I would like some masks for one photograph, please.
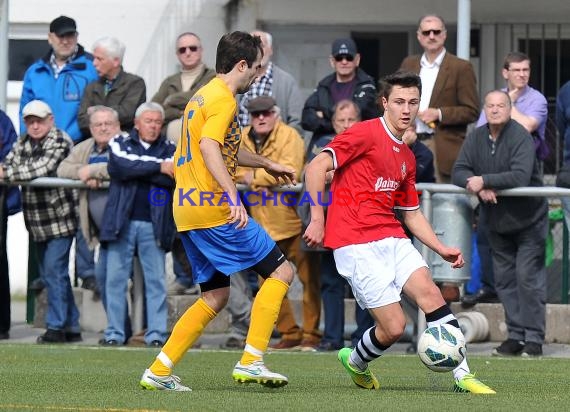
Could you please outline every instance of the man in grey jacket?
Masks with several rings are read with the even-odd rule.
[[[119,115],[120,129],[129,133],[134,126],[135,112],[140,105],[146,101],[146,87],[144,79],[134,74],[125,72],[122,65],[124,54],[126,49],[124,44],[116,38],[110,37],[104,37],[97,40],[93,46],[94,65],[99,75],[99,79],[89,84],[86,88],[80,104],[78,116],[79,125],[84,135],[89,137],[89,118],[88,109],[93,106],[101,105],[113,108]]]
[[[489,238],[492,253],[497,294],[504,308],[509,338],[493,351],[493,355],[536,357],[541,356],[545,333],[546,282],[545,259],[545,243],[548,230],[547,201],[540,197],[497,197],[497,191],[516,187],[533,186],[539,187],[543,185],[536,157],[533,139],[523,126],[511,118],[511,101],[507,92],[496,90],[485,95],[484,110],[488,123],[478,128],[468,136],[463,145],[453,169],[452,182],[478,196],[488,218]]]
[[[247,108],[247,103],[254,98],[265,95],[273,97],[281,111],[281,119],[288,125],[295,128],[302,134],[303,130],[300,125],[301,121],[301,113],[304,102],[297,84],[292,75],[281,69],[270,60],[273,54],[271,33],[256,30],[250,33],[252,36],[259,36],[261,40],[264,54],[261,64],[261,75],[245,94],[239,96],[239,120],[242,127],[243,128],[252,123]]]

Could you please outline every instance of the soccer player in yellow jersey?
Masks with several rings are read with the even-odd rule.
[[[243,383],[255,382],[268,387],[281,387],[288,383],[287,377],[270,371],[264,364],[263,358],[284,297],[293,278],[293,269],[273,240],[247,213],[240,201],[234,180],[237,165],[263,168],[279,182],[288,184],[295,183],[295,170],[239,148],[241,136],[237,115],[236,94],[246,92],[259,74],[263,54],[260,37],[237,31],[224,35],[219,41],[216,58],[217,77],[195,93],[185,109],[183,129],[174,158],[176,186],[173,205],[175,221],[193,270],[194,281],[200,285],[202,295],[178,320],[170,337],[153,363],[144,373],[140,381],[142,388],[153,390],[191,391],[171,371],[202,333],[207,324],[223,309],[229,298],[230,274],[249,268],[267,279],[256,296],[252,309],[250,326],[243,355],[233,370],[233,380]]]

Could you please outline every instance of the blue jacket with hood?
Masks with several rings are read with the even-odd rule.
[[[165,160],[172,160],[176,148],[174,144],[161,135],[146,151],[141,143],[137,129],[133,129],[128,136],[119,135],[111,140],[109,144],[109,154],[108,171],[111,178],[108,198],[103,219],[100,237],[101,242],[115,241],[121,236],[121,232],[126,228],[135,207],[135,196],[139,182],[150,183],[149,198],[151,219],[155,237],[159,246],[166,251],[170,250],[176,231],[172,208],[172,191],[174,187],[174,179],[160,172],[160,165]]]
[[[75,58],[64,66],[57,79],[50,63],[50,58],[53,51],[52,48],[43,58],[38,60],[29,67],[24,75],[23,88],[20,103],[20,135],[24,135],[27,131],[22,116],[22,109],[29,102],[33,100],[41,100],[49,105],[54,116],[56,127],[63,130],[76,142],[84,140],[78,124],[77,117],[80,104],[86,86],[99,78],[92,61],[94,57],[85,51],[82,46],[78,44],[78,50]]]

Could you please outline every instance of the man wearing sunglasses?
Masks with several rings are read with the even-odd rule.
[[[161,84],[156,94],[152,97],[152,101],[159,103],[163,106],[165,113],[163,133],[165,133],[168,139],[176,143],[179,139],[182,127],[182,122],[181,118],[187,103],[197,90],[203,86],[215,77],[215,71],[205,65],[202,61],[202,55],[203,51],[201,41],[197,34],[190,32],[184,32],[177,37],[175,50],[180,66],[180,71],[166,78]]]
[[[441,17],[431,14],[420,18],[417,34],[418,41],[424,50],[424,54],[405,57],[401,65],[401,69],[419,74],[422,81],[421,101],[416,121],[417,138],[425,143],[432,151],[435,157],[436,181],[442,183],[449,183],[452,169],[465,137],[467,125],[475,121],[479,113],[479,98],[476,86],[476,78],[472,65],[447,51],[444,46],[447,36],[445,24]]]
[[[378,108],[376,103],[377,91],[372,77],[359,68],[360,55],[357,51],[356,45],[352,39],[346,38],[333,41],[330,59],[330,63],[334,71],[319,82],[315,90],[309,97],[305,103],[302,115],[302,125],[304,129],[313,133],[309,147],[310,152],[316,140],[325,135],[335,134],[332,123],[333,109],[335,104],[344,99],[350,99],[357,104],[361,112],[362,120],[367,120],[379,116]]]

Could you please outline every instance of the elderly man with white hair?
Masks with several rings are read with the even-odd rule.
[[[140,77],[124,71],[122,65],[125,49],[124,44],[114,37],[103,37],[96,41],[93,46],[94,65],[100,78],[86,87],[80,106],[78,117],[79,125],[84,135],[89,136],[89,121],[88,108],[99,104],[112,108],[118,112],[121,129],[128,132],[133,128],[136,109],[146,101],[146,88],[144,80]]]
[[[136,251],[140,261],[144,278],[147,327],[144,339],[148,346],[160,347],[166,341],[167,325],[167,313],[165,267],[165,252],[170,250],[175,234],[171,195],[174,185],[172,160],[176,148],[161,132],[164,116],[163,107],[154,101],[141,104],[136,111],[135,126],[128,136],[119,135],[111,139],[108,167],[110,178],[109,194],[103,217],[99,240],[107,246],[106,293],[107,326],[104,337],[100,343],[108,347],[125,344],[126,296],[130,274],[133,267],[133,257]]]

